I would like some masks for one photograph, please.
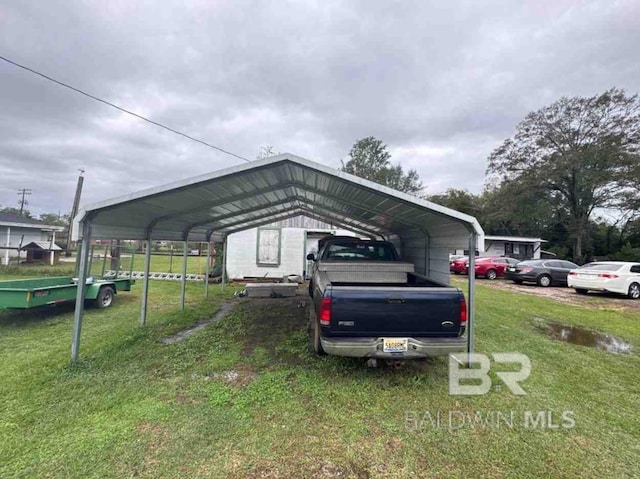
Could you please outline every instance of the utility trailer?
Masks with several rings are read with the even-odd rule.
[[[52,277],[50,278],[42,278],[18,280],[0,281],[0,309],[27,309],[66,302],[76,301],[77,291],[77,278],[67,277]],[[135,280],[127,278],[93,280],[90,277],[86,284],[86,299],[91,301],[100,309],[110,307],[116,294],[121,291],[130,291]]]

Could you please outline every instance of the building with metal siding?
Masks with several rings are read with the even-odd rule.
[[[317,252],[317,245],[320,238],[330,234],[350,236],[355,236],[354,232],[333,228],[328,224],[303,217],[298,217],[291,221],[276,223],[259,228],[254,228],[229,235],[227,242],[227,256],[226,271],[230,279],[259,278],[280,278],[290,275],[297,275],[305,278],[310,267],[306,258],[308,252]],[[261,263],[260,252],[260,242],[266,230],[278,231],[278,241],[272,247],[276,249],[274,256],[278,260],[272,264]],[[291,228],[288,224],[296,225]]]
[[[0,264],[7,265],[13,261],[17,262],[18,258],[22,259],[26,258],[26,252],[19,253],[20,248],[25,245],[32,242],[47,242],[55,244],[55,237],[56,233],[63,231],[64,227],[59,226],[47,225],[40,221],[12,214],[0,212]]]

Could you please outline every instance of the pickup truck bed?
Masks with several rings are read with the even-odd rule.
[[[432,280],[414,272],[413,264],[396,261],[325,261],[321,259],[316,262],[310,286],[310,294],[313,299],[313,308],[310,317],[310,337],[313,351],[344,356],[398,359],[445,355],[466,350],[466,340],[463,336],[466,325],[466,305],[464,296],[459,289]]]

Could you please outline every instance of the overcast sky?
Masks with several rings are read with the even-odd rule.
[[[0,54],[186,133],[254,160],[264,145],[338,167],[357,139],[373,135],[388,144],[394,162],[418,171],[430,195],[452,187],[482,191],[487,154],[509,136],[525,114],[564,96],[588,96],[616,86],[635,94],[640,91],[640,1],[585,2],[541,1],[299,1],[136,1],[0,0]],[[240,161],[116,111],[0,61],[0,206],[16,206],[18,188],[32,188],[29,207],[35,214],[70,211],[79,167],[85,169],[84,204],[234,165]]]

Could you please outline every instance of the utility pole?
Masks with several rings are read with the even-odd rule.
[[[22,216],[23,214],[24,206],[28,204],[28,203],[25,199],[25,195],[31,195],[33,190],[25,188],[21,188],[23,189],[18,189],[18,195],[22,197],[21,198],[18,202],[20,205],[20,211],[19,215]]]
[[[84,178],[83,177],[84,169],[79,168],[78,170],[80,173],[78,178],[74,201],[69,221],[68,234],[65,255],[67,257],[71,256],[70,250],[72,234],[73,224],[74,219],[77,214],[78,209],[82,190],[83,182]]]

